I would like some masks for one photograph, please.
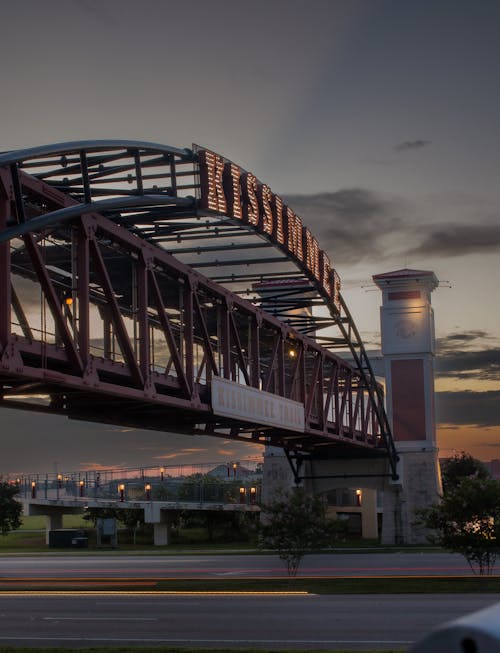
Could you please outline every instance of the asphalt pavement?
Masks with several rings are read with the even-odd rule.
[[[240,596],[137,594],[109,594],[95,593],[75,595],[48,594],[30,595],[14,595],[0,593],[0,646],[78,647],[111,645],[192,646],[213,648],[308,649],[336,649],[362,650],[367,648],[404,649],[439,624],[491,605],[500,599],[500,595],[432,595],[286,596]]]
[[[0,646],[74,647],[112,645],[196,646],[209,648],[306,649],[335,649],[358,650],[378,648],[405,650],[437,625],[499,602],[500,594],[323,595],[283,593],[226,596],[214,593],[110,592],[20,592],[0,591]],[[114,551],[98,554],[88,551],[62,553],[50,551],[34,555],[0,555],[0,579],[116,579],[215,578],[266,578],[286,576],[285,567],[276,555],[222,553],[218,555],[132,555]],[[331,554],[309,555],[304,558],[298,574],[304,577],[471,576],[471,571],[462,556],[445,553],[410,553],[341,552]]]
[[[231,554],[207,555],[127,555],[111,552],[105,555],[97,555],[90,552],[86,552],[76,555],[69,554],[13,555],[0,556],[0,578],[145,578],[221,578],[225,577],[246,578],[266,578],[286,575],[285,567],[277,555],[243,555]],[[298,576],[341,577],[440,576],[473,575],[463,556],[456,554],[427,552],[423,553],[373,553],[359,552],[310,555],[304,557],[299,570]]]

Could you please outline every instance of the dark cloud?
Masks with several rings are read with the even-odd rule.
[[[405,141],[398,144],[394,147],[395,150],[400,152],[403,151],[420,149],[426,146],[431,144],[431,141],[422,139],[414,139],[416,140]]]
[[[347,188],[335,192],[310,195],[288,195],[283,198],[312,230],[323,248],[333,254],[336,263],[346,264],[363,260],[379,260],[384,257],[385,249],[384,242],[388,235],[404,231],[404,221],[398,216],[401,212],[401,202],[363,188]]]
[[[440,392],[436,393],[436,415],[438,423],[446,424],[471,425],[486,427],[495,426],[500,426],[500,391],[477,392],[467,391],[461,392]]]
[[[500,225],[486,219],[465,224],[422,222],[416,220],[414,208],[401,198],[391,197],[362,188],[345,188],[335,192],[306,195],[288,195],[283,198],[311,229],[319,241],[322,248],[331,253],[337,264],[350,264],[364,260],[368,262],[388,260],[396,256],[402,259],[424,260],[430,258],[454,257],[472,254],[486,254],[500,250]]]
[[[461,225],[451,224],[435,226],[431,225],[419,226],[419,232],[424,234],[419,246],[409,249],[408,254],[415,256],[436,257],[434,256],[450,257],[481,253],[490,253],[500,250],[500,225],[488,223],[478,224]]]
[[[437,340],[438,351],[446,352],[451,349],[456,350],[458,344],[464,346],[470,344],[477,344],[477,342],[491,339],[492,337],[488,332],[481,330],[470,330],[462,332],[450,334]]]
[[[490,348],[477,351],[462,351],[447,352],[446,354],[438,356],[436,360],[436,371],[438,376],[443,377],[452,377],[462,379],[491,380],[500,380],[500,348]]]
[[[500,380],[500,346],[498,346],[498,338],[486,331],[478,329],[450,334],[438,340],[437,345],[436,372],[438,376],[451,378],[485,380]]]

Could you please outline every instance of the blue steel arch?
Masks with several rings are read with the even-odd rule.
[[[321,345],[334,350],[348,349],[371,398],[380,426],[381,435],[387,449],[392,470],[396,474],[396,453],[383,403],[382,390],[376,380],[359,333],[340,293],[336,302],[328,301],[315,279],[302,270],[290,272],[290,265],[297,267],[280,245],[252,225],[201,207],[198,158],[198,148],[184,149],[137,141],[100,140],[62,143],[0,154],[0,168],[9,172],[15,206],[15,223],[6,225],[0,235],[0,242],[37,232],[56,231],[59,225],[85,214],[99,213],[144,239],[162,246],[182,261],[195,255],[194,268],[202,268],[208,277],[266,309],[273,308],[274,314],[286,324],[314,337]],[[67,207],[51,209],[50,200],[43,206],[30,206],[28,175],[69,198]],[[312,315],[313,308],[325,304],[330,317]],[[271,283],[273,299],[255,289]],[[321,330],[336,328],[337,336],[323,336]],[[297,289],[279,284],[291,279],[297,281]],[[258,268],[256,272],[233,272],[238,268]],[[267,256],[270,248],[278,249],[280,256]],[[230,268],[230,274],[220,274],[220,270]],[[239,251],[238,259],[231,258],[235,250]],[[216,252],[221,258],[213,259]]]

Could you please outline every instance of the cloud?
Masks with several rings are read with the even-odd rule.
[[[403,212],[401,200],[393,199],[363,188],[346,188],[337,191],[306,195],[288,195],[283,198],[317,237],[323,249],[332,252],[336,263],[348,264],[355,260],[380,260],[387,251],[387,238],[393,234],[403,232],[406,225],[399,215]]]
[[[500,381],[500,348],[498,338],[486,331],[479,329],[450,334],[438,340],[437,345],[436,370],[437,376],[443,378],[470,379],[482,381]]]
[[[458,345],[466,346],[470,344],[476,345],[480,342],[494,338],[488,332],[481,330],[470,330],[462,332],[449,334],[448,335],[437,340],[437,347],[439,352],[445,353],[451,350],[455,352]]]
[[[431,144],[431,141],[422,139],[411,140],[402,142],[396,145],[394,149],[399,152],[404,151],[420,149],[427,146]]]
[[[408,254],[414,256],[439,257],[451,257],[482,253],[492,253],[500,250],[500,224],[476,223],[469,225],[461,225],[449,223],[445,225],[441,224],[437,227],[430,225],[419,226],[419,230],[424,236],[419,245],[408,250]]]
[[[174,452],[166,454],[157,455],[152,458],[155,460],[173,460],[182,457],[190,456],[190,455],[202,453],[209,451],[209,448],[203,448],[199,447],[197,448],[184,448]]]
[[[306,195],[286,195],[284,199],[316,236],[322,248],[331,253],[335,265],[350,265],[354,262],[379,262],[396,258],[418,260],[455,257],[476,254],[486,254],[500,251],[500,225],[489,217],[479,218],[473,214],[481,210],[479,205],[468,210],[469,223],[439,222],[418,217],[412,204],[400,197],[384,195],[365,188],[342,188],[338,191]]]
[[[449,352],[443,355],[438,356],[436,360],[436,371],[438,376],[443,377],[452,377],[460,379],[490,380],[500,381],[500,348],[491,348],[478,351],[461,351]]]
[[[440,392],[436,393],[436,411],[437,421],[441,424],[474,425],[483,427],[500,426],[500,391],[477,392],[467,391],[461,392]]]

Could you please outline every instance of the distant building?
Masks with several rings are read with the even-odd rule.
[[[500,459],[494,459],[490,461],[483,461],[484,464],[493,477],[497,480],[500,480]]]
[[[218,478],[222,480],[230,480],[232,479],[239,480],[262,479],[262,466],[258,465],[256,469],[250,469],[238,463],[222,463],[211,470],[207,472],[207,476],[210,476]]]

